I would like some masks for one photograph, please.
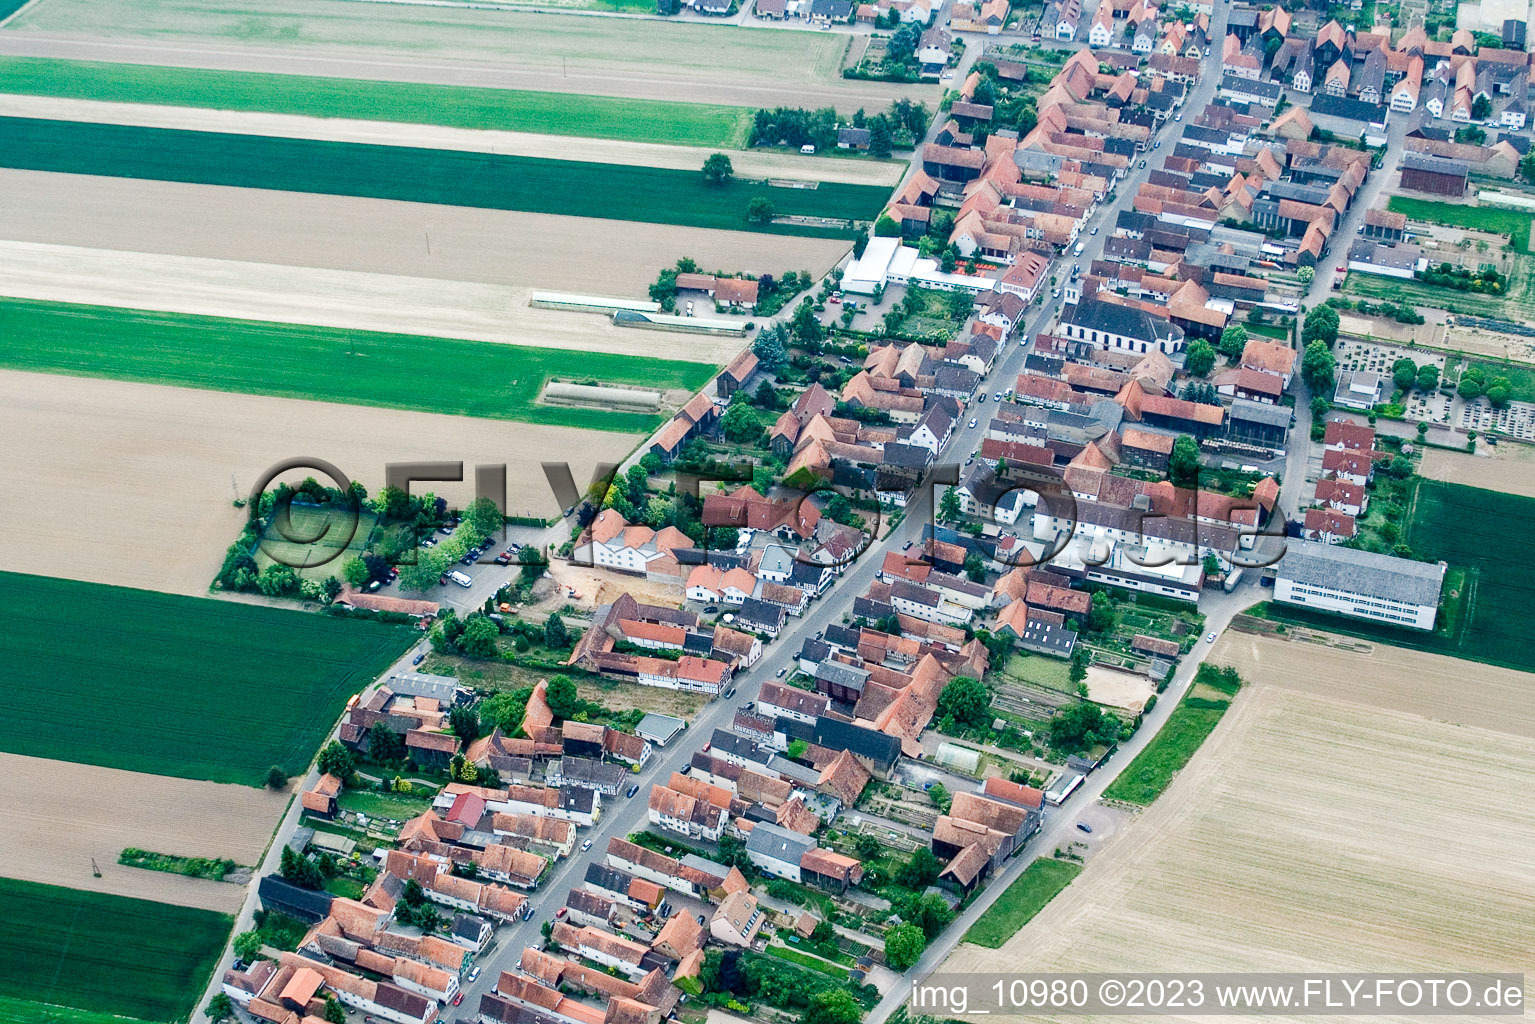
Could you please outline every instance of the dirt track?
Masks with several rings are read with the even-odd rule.
[[[998,951],[962,946],[947,967],[955,971],[1274,971],[1535,970],[1535,816],[1535,744],[1527,739],[1257,684],[1243,692],[1214,735],[1158,802],[1090,862],[1085,873]]]
[[[16,241],[347,270],[458,281],[641,296],[660,268],[688,255],[707,267],[778,275],[792,268],[820,276],[850,249],[845,241],[668,226],[336,196],[0,169],[0,236]]]
[[[228,912],[237,910],[245,896],[242,886],[117,865],[118,854],[127,846],[181,856],[226,857],[246,866],[258,864],[290,796],[248,787],[164,777],[0,753],[0,804],[25,814],[24,826],[0,830],[0,859],[7,877]],[[92,857],[103,877],[92,877]]]
[[[538,463],[544,459],[568,461],[576,479],[588,479],[596,461],[619,462],[639,439],[631,435],[92,379],[0,371],[0,472],[19,485],[0,489],[0,521],[12,525],[0,535],[0,562],[7,570],[187,594],[204,594],[244,514],[232,506],[232,497],[247,492],[262,471],[284,458],[307,454],[326,459],[376,492],[387,462],[445,460],[465,462],[467,482],[432,484],[433,490],[461,507],[473,498],[473,465],[506,463],[511,510],[548,515],[558,511]],[[82,538],[106,538],[106,546],[86,551]],[[67,500],[68,515],[53,514]]]
[[[746,345],[742,338],[619,328],[603,315],[529,307],[530,289],[277,265],[0,241],[0,293],[16,297],[399,333],[460,338],[538,347],[656,357],[724,365]]]
[[[492,153],[527,157],[696,170],[715,149],[503,131],[478,130],[405,123],[109,102],[0,94],[0,115],[346,142]],[[771,151],[731,151],[730,156],[736,175],[889,186],[894,188],[905,170],[905,163],[818,157]]]

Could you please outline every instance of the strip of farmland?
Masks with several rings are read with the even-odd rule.
[[[536,404],[545,382],[557,372],[612,383],[696,392],[715,370],[707,364],[450,339],[14,299],[0,299],[0,367],[225,391],[635,433],[648,433],[661,419],[655,415]]]
[[[766,198],[777,216],[871,221],[890,194],[885,187],[822,182],[814,189],[781,188],[735,180],[711,185],[694,171],[425,149],[36,119],[0,118],[0,165],[19,169],[185,182],[632,221],[837,238],[856,236],[848,226],[770,223],[757,225],[746,218],[752,200]]]
[[[187,1020],[214,967],[233,922],[229,915],[122,897],[0,878],[0,915],[7,923],[0,935],[0,996],[9,997],[3,1009],[14,1009],[11,998],[160,1021]],[[31,1020],[66,1019],[100,1020],[93,1016],[59,1018],[42,1008]]]
[[[302,773],[347,700],[399,656],[414,635],[406,628],[234,602],[176,596],[46,577],[0,573],[0,607],[7,609],[7,628],[0,636],[0,658],[7,668],[8,713],[0,723],[0,749],[29,756],[70,760],[140,772],[262,786],[269,766],[278,765],[293,776]],[[136,553],[102,546],[96,558],[134,558]]]
[[[752,111],[733,106],[473,87],[65,60],[0,58],[0,93],[291,114],[327,118],[345,118],[695,146],[734,148],[744,145]]]

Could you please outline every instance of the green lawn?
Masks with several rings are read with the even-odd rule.
[[[807,968],[840,980],[846,980],[849,968],[839,966],[816,956],[780,945],[768,945],[765,950],[767,954]]]
[[[87,1016],[60,1014],[45,1005],[26,1024],[55,1020],[65,1024],[102,1024],[98,1014],[123,1014],[157,1022],[187,1019],[202,994],[232,926],[231,917],[209,911],[0,878],[0,917],[7,925],[0,933],[0,997],[93,1011]],[[0,1005],[0,1015],[20,1009],[9,1003]]]
[[[1535,366],[1521,363],[1509,363],[1475,358],[1469,361],[1471,366],[1479,368],[1485,372],[1489,381],[1499,376],[1507,378],[1511,387],[1510,398],[1515,401],[1535,402]]]
[[[0,721],[0,750],[37,757],[82,762],[147,773],[260,786],[274,763],[291,775],[302,775],[347,700],[391,663],[417,635],[408,628],[220,600],[186,597],[45,577],[0,572],[0,606],[7,610],[6,628],[0,635],[0,660],[6,671],[7,714]],[[134,558],[132,551],[107,550],[101,557]]]
[[[1067,660],[1029,653],[1010,653],[1005,660],[1003,670],[1004,674],[1019,680],[1034,682],[1046,687],[1063,691],[1074,690],[1070,680],[1070,664]]]
[[[1240,685],[1239,681],[1222,679],[1220,671],[1207,664],[1201,664],[1195,682],[1155,736],[1104,791],[1103,798],[1148,806],[1160,795],[1178,771],[1187,764],[1204,740],[1216,727]]]
[[[253,554],[260,570],[275,561],[271,553],[276,552],[282,556],[282,564],[294,567],[300,577],[322,581],[334,574],[350,557],[363,555],[378,516],[364,508],[358,512],[354,528],[348,537],[346,532],[353,519],[346,512],[321,506],[302,504],[296,501],[290,507],[290,523],[286,537],[274,518],[265,529],[261,544]],[[308,544],[287,538],[319,538]],[[344,538],[347,544],[341,551],[337,550]]]
[[[698,390],[714,372],[712,365],[471,341],[13,299],[0,299],[0,367],[285,397],[635,433],[648,433],[661,419],[656,415],[537,405],[544,383],[555,373],[614,383]]]
[[[338,805],[341,809],[363,814],[371,817],[382,817],[403,821],[416,817],[430,809],[433,792],[421,787],[417,794],[382,793],[375,790],[347,789],[338,798]]]
[[[1513,248],[1520,252],[1528,253],[1532,215],[1513,210],[1455,204],[1423,199],[1394,196],[1389,200],[1388,209],[1405,214],[1409,219],[1509,235]]]
[[[963,941],[994,949],[1002,945],[1041,910],[1081,872],[1082,866],[1072,862],[1043,857],[1036,860],[1005,890],[992,907],[966,932]]]
[[[736,180],[709,185],[698,171],[567,161],[479,153],[22,118],[0,118],[0,167],[291,191],[730,230],[750,230],[817,237],[852,238],[858,233],[845,227],[752,224],[745,217],[749,203],[756,197],[768,198],[777,214],[872,221],[890,194],[889,187],[822,182],[814,189],[778,188]]]
[[[79,99],[411,123],[707,147],[742,148],[746,140],[752,111],[720,105],[399,82],[31,58],[4,58],[0,60],[0,93],[52,96]],[[12,0],[0,0],[1,17]]]
[[[145,1024],[140,1019],[37,1002],[19,998],[0,996],[0,1024]]]

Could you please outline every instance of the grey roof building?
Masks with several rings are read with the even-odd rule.
[[[1275,569],[1275,599],[1281,602],[1394,625],[1425,630],[1433,628],[1446,568],[1444,563],[1427,563],[1322,543],[1291,541]]]
[[[817,845],[813,839],[769,822],[760,822],[754,826],[746,841],[746,851],[751,862],[766,874],[800,881],[800,862],[804,855]]]

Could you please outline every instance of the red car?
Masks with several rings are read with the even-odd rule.
[[[463,991],[459,991],[452,1000],[452,1005],[457,1006],[462,1003],[465,995]]]
[[[568,907],[561,907],[556,913],[555,917],[558,919],[562,918],[566,915],[568,911]]]

